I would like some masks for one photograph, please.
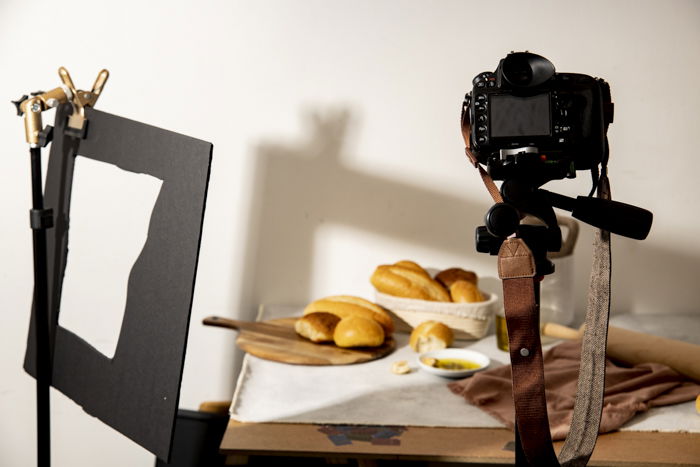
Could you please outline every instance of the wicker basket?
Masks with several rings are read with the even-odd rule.
[[[385,308],[413,328],[425,321],[432,320],[442,322],[453,330],[456,339],[480,339],[487,333],[489,325],[498,305],[498,297],[494,294],[483,294],[487,297],[486,301],[471,303],[459,303],[430,301],[397,297],[376,292],[375,302]]]

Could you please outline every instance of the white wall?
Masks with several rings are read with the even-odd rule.
[[[89,88],[100,68],[109,68],[111,75],[97,108],[213,142],[215,148],[181,405],[193,409],[201,401],[231,398],[239,353],[234,351],[233,333],[200,325],[202,317],[212,314],[251,319],[258,303],[302,303],[326,294],[347,293],[373,297],[368,278],[376,264],[410,258],[433,267],[464,266],[487,276],[495,276],[495,258],[474,253],[473,230],[490,204],[478,177],[465,161],[457,121],[462,98],[475,74],[492,68],[511,50],[530,50],[550,58],[560,71],[580,72],[605,78],[611,85],[617,113],[609,134],[612,148],[610,170],[614,197],[654,211],[654,228],[645,242],[614,238],[614,311],[674,313],[697,311],[700,250],[698,133],[700,97],[696,78],[700,72],[700,3],[691,1],[438,1],[99,2],[89,1],[50,2],[6,0],[0,4],[1,95],[7,105],[0,114],[3,161],[0,194],[3,222],[0,280],[0,414],[0,465],[29,466],[34,464],[34,381],[21,370],[32,290],[32,249],[26,213],[30,205],[29,166],[21,119],[14,117],[9,101],[26,92],[58,85],[57,67],[67,66],[79,88]],[[154,461],[145,450],[93,419],[60,394],[53,393],[54,466],[148,466]],[[593,230],[584,226],[576,255],[577,309],[584,306]],[[551,188],[572,195],[583,194],[589,187],[586,173],[574,181],[553,183]],[[86,289],[102,286],[85,281]]]

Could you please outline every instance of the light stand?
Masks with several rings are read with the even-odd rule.
[[[73,113],[69,118],[68,126],[72,136],[81,137],[87,129],[84,108],[93,106],[99,96],[108,76],[108,71],[101,70],[90,92],[76,90],[68,72],[62,66],[58,72],[63,84],[49,92],[36,92],[30,97],[24,95],[18,101],[14,101],[19,116],[24,116],[26,140],[30,147],[32,206],[30,213],[30,224],[33,234],[34,282],[34,299],[35,316],[33,332],[36,340],[36,399],[37,421],[37,466],[42,467],[49,467],[51,462],[50,415],[50,390],[52,374],[54,333],[56,324],[52,319],[49,310],[49,302],[46,230],[53,227],[53,210],[44,208],[43,183],[41,164],[41,148],[46,146],[52,139],[52,126],[42,129],[41,112],[69,102],[73,105]]]

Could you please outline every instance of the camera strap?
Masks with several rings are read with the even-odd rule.
[[[462,135],[465,142],[465,153],[472,164],[479,172],[483,182],[487,190],[495,202],[502,203],[503,201],[500,191],[487,171],[481,166],[476,158],[471,151],[470,136],[471,129],[468,114],[465,109],[462,109],[461,124]]]
[[[544,378],[543,358],[540,338],[539,305],[539,282],[542,277],[537,277],[533,254],[523,240],[516,237],[506,238],[499,251],[498,268],[503,284],[503,299],[508,332],[515,415],[516,466],[556,466],[577,467],[586,465],[593,451],[599,430],[605,382],[605,360],[610,299],[610,284],[611,262],[609,231],[598,230],[594,244],[594,253],[583,339],[575,405],[569,432],[558,459],[553,449],[547,413]],[[463,112],[461,126],[465,144],[465,152],[470,161],[479,171],[485,185],[495,202],[503,202],[500,192],[488,172],[480,165],[470,149],[470,126],[467,112]],[[611,199],[605,158],[596,181],[598,197]]]

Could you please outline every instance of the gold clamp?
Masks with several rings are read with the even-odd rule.
[[[41,112],[69,102],[73,105],[73,111],[68,120],[68,127],[79,132],[83,132],[85,121],[85,108],[94,106],[109,76],[109,72],[105,69],[100,71],[90,91],[76,90],[69,72],[62,66],[58,71],[63,84],[53,90],[46,92],[35,93],[30,97],[24,96],[18,101],[14,101],[20,116],[24,115],[26,141],[33,147],[39,146],[42,123]]]

